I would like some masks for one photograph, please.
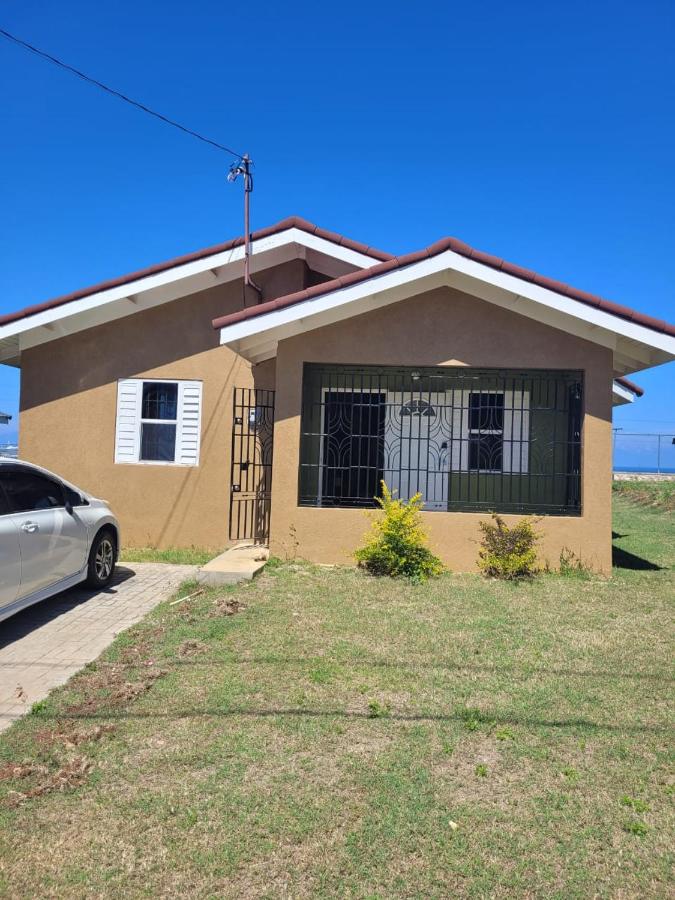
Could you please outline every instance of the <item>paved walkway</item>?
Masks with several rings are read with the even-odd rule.
[[[112,584],[106,590],[98,592],[79,586],[33,606],[0,623],[0,732],[29,709],[33,703],[45,697],[52,688],[65,682],[87,663],[97,658],[119,632],[126,629],[139,620],[158,603],[170,596],[183,581],[196,576],[197,566],[148,563],[135,563],[118,565]]]

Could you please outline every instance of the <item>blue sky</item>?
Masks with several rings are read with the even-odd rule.
[[[675,57],[675,7],[672,2],[473,3],[293,3],[132,2],[46,4],[27,1],[2,4],[0,23],[20,36],[203,133],[252,156],[257,166],[252,225],[259,228],[292,213],[396,253],[413,249],[453,234],[480,248],[656,316],[675,320]],[[0,107],[3,111],[0,180],[0,311],[8,311],[241,233],[241,188],[225,183],[230,159],[105,95],[3,40],[0,44]],[[639,402],[616,411],[616,424],[628,431],[675,431],[673,365],[636,376],[647,392]],[[18,374],[1,367],[0,409],[17,412]]]

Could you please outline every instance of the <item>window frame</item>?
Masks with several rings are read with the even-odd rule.
[[[177,449],[179,433],[180,384],[178,380],[160,379],[138,379],[141,383],[140,392],[139,441],[138,464],[167,465],[176,465]],[[176,389],[176,419],[159,419],[143,418],[143,409],[145,386],[154,384],[175,385]],[[144,424],[174,426],[174,437],[173,460],[146,459],[141,456],[143,443],[143,428]]]
[[[468,391],[468,426],[467,430],[468,438],[467,471],[471,473],[486,474],[512,474],[511,470],[504,472],[504,437],[505,433],[504,420],[506,408],[506,391]],[[481,422],[481,417],[483,410],[479,403],[477,411],[478,419],[478,428],[472,428],[471,421],[473,412],[472,401],[473,397],[483,398],[481,397],[501,397],[501,428],[497,429],[483,428]],[[499,436],[501,443],[500,453],[501,463],[501,468],[480,468],[480,438],[484,436]],[[471,461],[472,447],[477,444],[478,448],[478,466],[472,468]]]
[[[115,465],[166,466],[193,468],[200,466],[202,419],[204,393],[202,379],[190,378],[132,377],[117,379],[116,415],[113,452]],[[149,384],[176,385],[176,419],[152,419],[143,417],[143,399],[144,387]],[[142,429],[145,424],[174,426],[175,430],[173,460],[142,459]]]

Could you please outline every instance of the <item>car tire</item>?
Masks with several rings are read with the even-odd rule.
[[[92,544],[89,556],[88,566],[87,583],[89,587],[101,589],[107,586],[111,581],[114,573],[116,549],[114,533],[109,529],[104,529],[97,534]]]

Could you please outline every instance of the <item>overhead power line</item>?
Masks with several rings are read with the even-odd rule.
[[[13,42],[19,46],[65,70],[117,98],[175,128],[219,150],[227,153],[238,159],[242,159],[244,155],[175,121],[139,102],[112,88],[46,52],[21,39],[4,29],[0,28],[0,35]]]

